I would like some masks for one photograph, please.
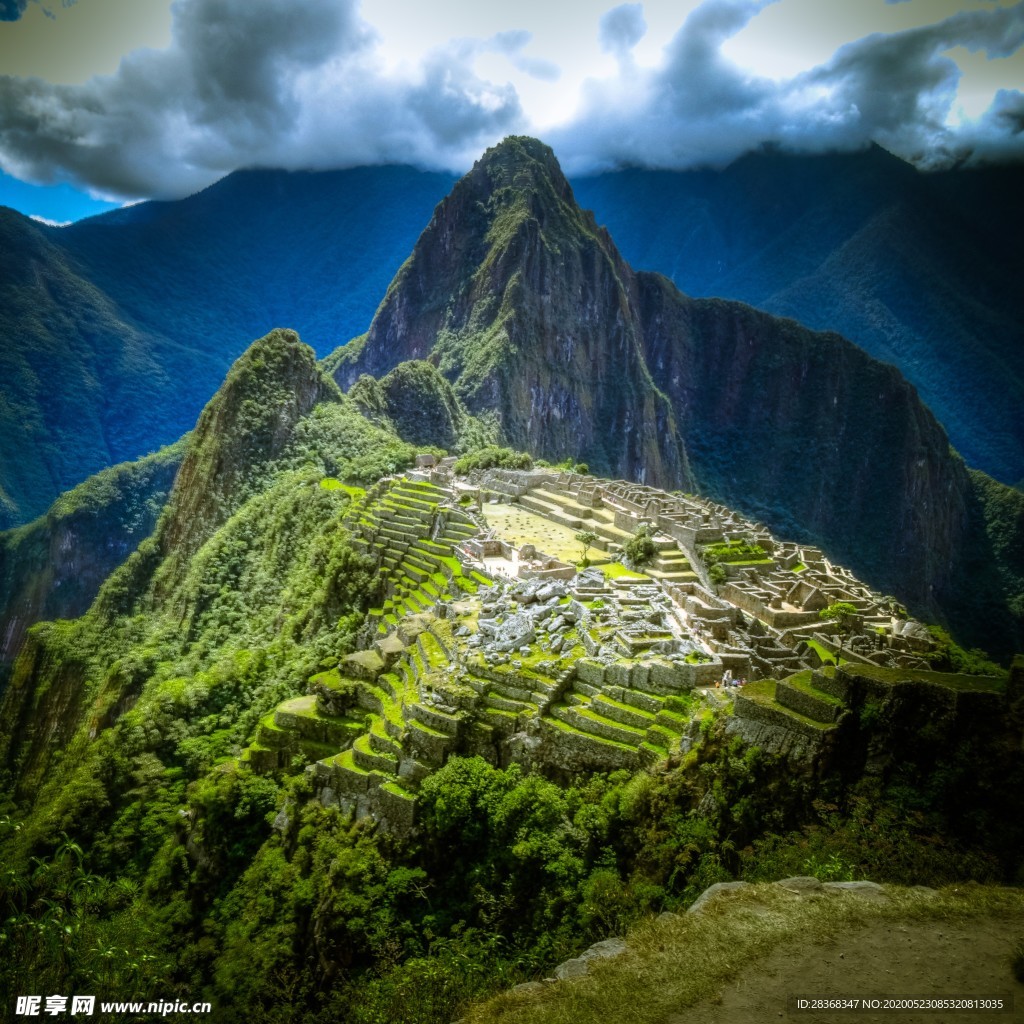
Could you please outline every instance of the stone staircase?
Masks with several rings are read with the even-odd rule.
[[[361,719],[327,714],[318,709],[315,696],[305,695],[286,701],[261,720],[254,743],[244,751],[241,760],[255,771],[268,772],[289,767],[294,757],[299,756],[307,760],[315,760],[349,745],[365,729]]]
[[[649,565],[644,566],[644,572],[654,578],[669,584],[677,583],[699,582],[699,576],[693,569],[687,555],[680,548],[677,542],[673,541],[668,542],[671,546],[659,550],[656,556]]]
[[[357,533],[352,545],[377,560],[383,587],[382,605],[369,613],[380,633],[388,633],[403,616],[427,611],[441,601],[451,601],[492,581],[476,569],[465,575],[454,551],[455,545],[477,534],[478,528],[464,513],[453,507],[440,507],[450,495],[430,482],[397,480],[362,503],[354,523]]]
[[[606,761],[609,753],[601,744],[619,747],[619,758],[625,766],[635,766],[665,758],[679,747],[679,742],[689,722],[694,702],[687,695],[658,692],[643,674],[638,673],[635,681],[623,686],[609,681],[594,684],[577,677],[561,702],[550,709],[552,717],[559,723],[565,743],[567,734],[576,734],[576,744]]]

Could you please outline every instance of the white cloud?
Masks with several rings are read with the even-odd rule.
[[[928,164],[1024,156],[1021,94],[1014,86],[1009,54],[1019,54],[1024,36],[1024,2],[963,0],[972,7],[930,24],[861,36],[794,72],[761,74],[737,60],[732,43],[763,31],[763,21],[825,0],[704,0],[669,37],[664,3],[577,7],[561,30],[574,51],[559,60],[548,22],[534,34],[515,18],[535,18],[550,5],[524,0],[521,7],[474,14],[474,35],[450,37],[437,29],[425,48],[396,61],[355,0],[300,4],[284,0],[174,0],[172,41],[166,49],[131,51],[114,73],[71,85],[0,74],[0,166],[19,177],[41,183],[67,181],[117,199],[182,196],[246,165],[318,169],[392,161],[463,171],[484,148],[510,132],[542,132],[571,172],[628,163],[671,168],[723,163],[765,142],[802,150],[855,148],[876,140],[900,155]],[[921,6],[863,1],[884,8],[890,27]],[[579,55],[587,52],[593,76],[582,81],[575,107],[565,97],[581,81]],[[950,53],[969,53],[971,88],[961,90],[961,70]],[[0,10],[16,11],[20,4],[0,0]],[[955,0],[929,0],[946,12]],[[654,32],[668,44],[652,49]]]
[[[191,192],[242,166],[328,167],[378,161],[400,161],[436,166],[463,166],[488,143],[523,125],[516,90],[504,83],[493,84],[478,77],[471,66],[482,45],[460,40],[427,54],[411,75],[384,74],[374,48],[374,31],[359,17],[355,0],[297,5],[287,0],[176,0],[172,44],[165,50],[138,50],[126,56],[114,75],[94,77],[82,85],[53,85],[37,79],[0,76],[0,162],[11,174],[38,182],[69,180],[106,195],[175,197]],[[491,47],[515,51],[507,40]]]
[[[643,15],[643,5],[639,3],[626,3],[611,9],[599,20],[599,38],[602,49],[615,55],[621,59],[626,58],[647,32],[647,24]]]
[[[1007,89],[995,97],[992,108],[967,130],[957,130],[948,124],[948,114],[956,99],[960,70],[945,52],[957,45],[996,59],[1016,52],[1024,42],[1024,5],[961,12],[934,24],[888,34],[873,34],[839,48],[829,60],[809,70],[780,80],[757,75],[724,57],[723,46],[766,6],[765,0],[707,0],[691,14],[666,49],[663,64],[652,69],[622,71],[618,77],[589,81],[583,107],[576,119],[548,137],[569,170],[631,164],[669,168],[723,164],[765,142],[803,151],[859,148],[873,141],[906,158],[931,167],[968,159],[1024,157],[1024,139],[1018,125],[1022,93]]]

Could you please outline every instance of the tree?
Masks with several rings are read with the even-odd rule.
[[[580,564],[585,567],[589,564],[588,557],[589,548],[597,541],[597,535],[590,531],[580,531],[575,534],[575,540],[581,545],[582,553]]]
[[[847,602],[835,602],[819,612],[820,619],[835,622],[839,633],[839,651],[836,658],[837,668],[841,660],[844,638],[851,637],[860,631],[861,622],[858,610],[855,606]]]
[[[652,560],[656,553],[656,547],[653,540],[650,527],[641,524],[633,537],[625,544],[625,555],[633,567],[638,567],[646,564]]]

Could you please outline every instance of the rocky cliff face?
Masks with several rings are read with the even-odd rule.
[[[896,368],[877,362],[840,336],[809,331],[793,321],[773,317],[738,303],[687,299],[662,277],[638,273],[647,360],[678,412],[697,477],[706,491],[757,515],[788,535],[820,538],[835,559],[850,563],[882,589],[899,590],[908,602],[935,611],[935,591],[945,590],[952,577],[954,555],[968,525],[966,503],[970,485],[964,463],[951,455],[945,432]]]
[[[975,523],[971,479],[936,420],[901,374],[835,334],[819,333],[736,302],[688,299],[660,275],[633,272],[589,213],[580,211],[550,149],[531,139],[510,139],[486,153],[443,203],[393,282],[367,336],[332,360],[336,380],[347,389],[361,372],[381,376],[406,359],[427,359],[439,368],[471,411],[495,410],[506,442],[550,458],[580,457],[600,472],[670,487],[695,487],[761,519],[785,535],[821,543],[831,555],[930,617],[944,618],[970,581],[960,558]],[[1000,640],[971,633],[971,642]]]
[[[346,390],[364,371],[380,377],[405,360],[429,359],[450,382],[470,412],[495,414],[507,442],[550,459],[585,454],[596,471],[668,485],[690,483],[689,465],[670,404],[651,379],[642,356],[642,333],[632,292],[633,276],[605,232],[578,205],[549,148],[534,140],[514,138],[487,152],[440,206],[389,289],[366,338],[335,370],[335,378]]]

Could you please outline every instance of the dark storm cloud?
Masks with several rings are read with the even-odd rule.
[[[0,21],[15,21],[19,19],[27,8],[28,0],[0,0]]]
[[[980,122],[955,131],[946,122],[961,72],[944,52],[959,45],[995,58],[1011,55],[1024,43],[1024,4],[960,13],[936,24],[889,35],[875,34],[844,46],[825,64],[782,82],[759,77],[728,61],[720,48],[768,4],[765,0],[708,0],[691,14],[667,48],[665,64],[655,71],[589,83],[584,112],[573,124],[553,135],[552,142],[570,169],[636,164],[676,168],[706,164],[722,164],[761,144],[772,143],[804,151],[858,148],[875,140],[903,157],[932,166],[967,160],[1024,156],[1024,139],[1014,127],[1021,108],[1019,92],[1006,92]]]
[[[1024,4],[1012,8],[962,12],[939,23],[888,36],[874,35],[842,47],[828,63],[797,79],[802,86],[827,90],[831,125],[826,135],[837,143],[855,145],[874,140],[920,163],[936,165],[969,157],[974,150],[981,156],[987,148],[986,138],[999,130],[998,119],[988,119],[966,132],[952,131],[946,119],[961,74],[955,63],[943,52],[957,46],[984,51],[990,59],[1010,56],[1024,43]]]
[[[545,81],[559,77],[555,64],[529,56],[530,33],[510,30],[486,39],[455,39],[427,53],[413,70],[384,71],[374,30],[359,17],[357,0],[175,0],[171,43],[166,50],[138,50],[125,57],[116,73],[73,86],[0,75],[0,167],[34,182],[68,181],[118,197],[176,197],[197,190],[240,166],[322,169],[388,161],[464,170],[484,147],[510,132],[529,130],[513,85],[487,81],[474,70],[478,58],[498,53],[517,69]],[[984,6],[932,25],[889,35],[872,35],[842,47],[825,64],[781,82],[760,77],[733,64],[721,51],[771,0],[705,0],[685,21],[654,70],[637,66],[632,51],[647,29],[640,3],[623,3],[606,12],[597,27],[599,43],[618,60],[618,74],[586,83],[580,110],[565,127],[544,133],[570,172],[627,164],[674,168],[724,163],[765,142],[805,151],[857,148],[873,141],[926,166],[1024,156],[1024,104],[1019,90],[1002,91],[983,118],[959,126],[948,123],[960,72],[945,52],[959,46],[997,58],[1015,53],[1024,41],[1024,1],[1011,8]],[[24,9],[24,0],[0,0],[0,10],[9,21]]]
[[[521,125],[519,101],[512,86],[494,86],[476,77],[471,65],[480,48],[456,43],[427,55],[415,78],[386,78],[376,63],[373,31],[358,15],[356,1],[296,4],[290,0],[176,0],[171,44],[165,51],[141,50],[127,55],[114,75],[94,78],[82,85],[53,85],[39,80],[0,76],[0,163],[15,174],[35,181],[70,180],[118,196],[179,196],[198,189],[239,166],[343,166],[368,161],[399,161],[446,167],[471,158],[482,146]],[[529,38],[485,43],[485,48],[518,52]]]

